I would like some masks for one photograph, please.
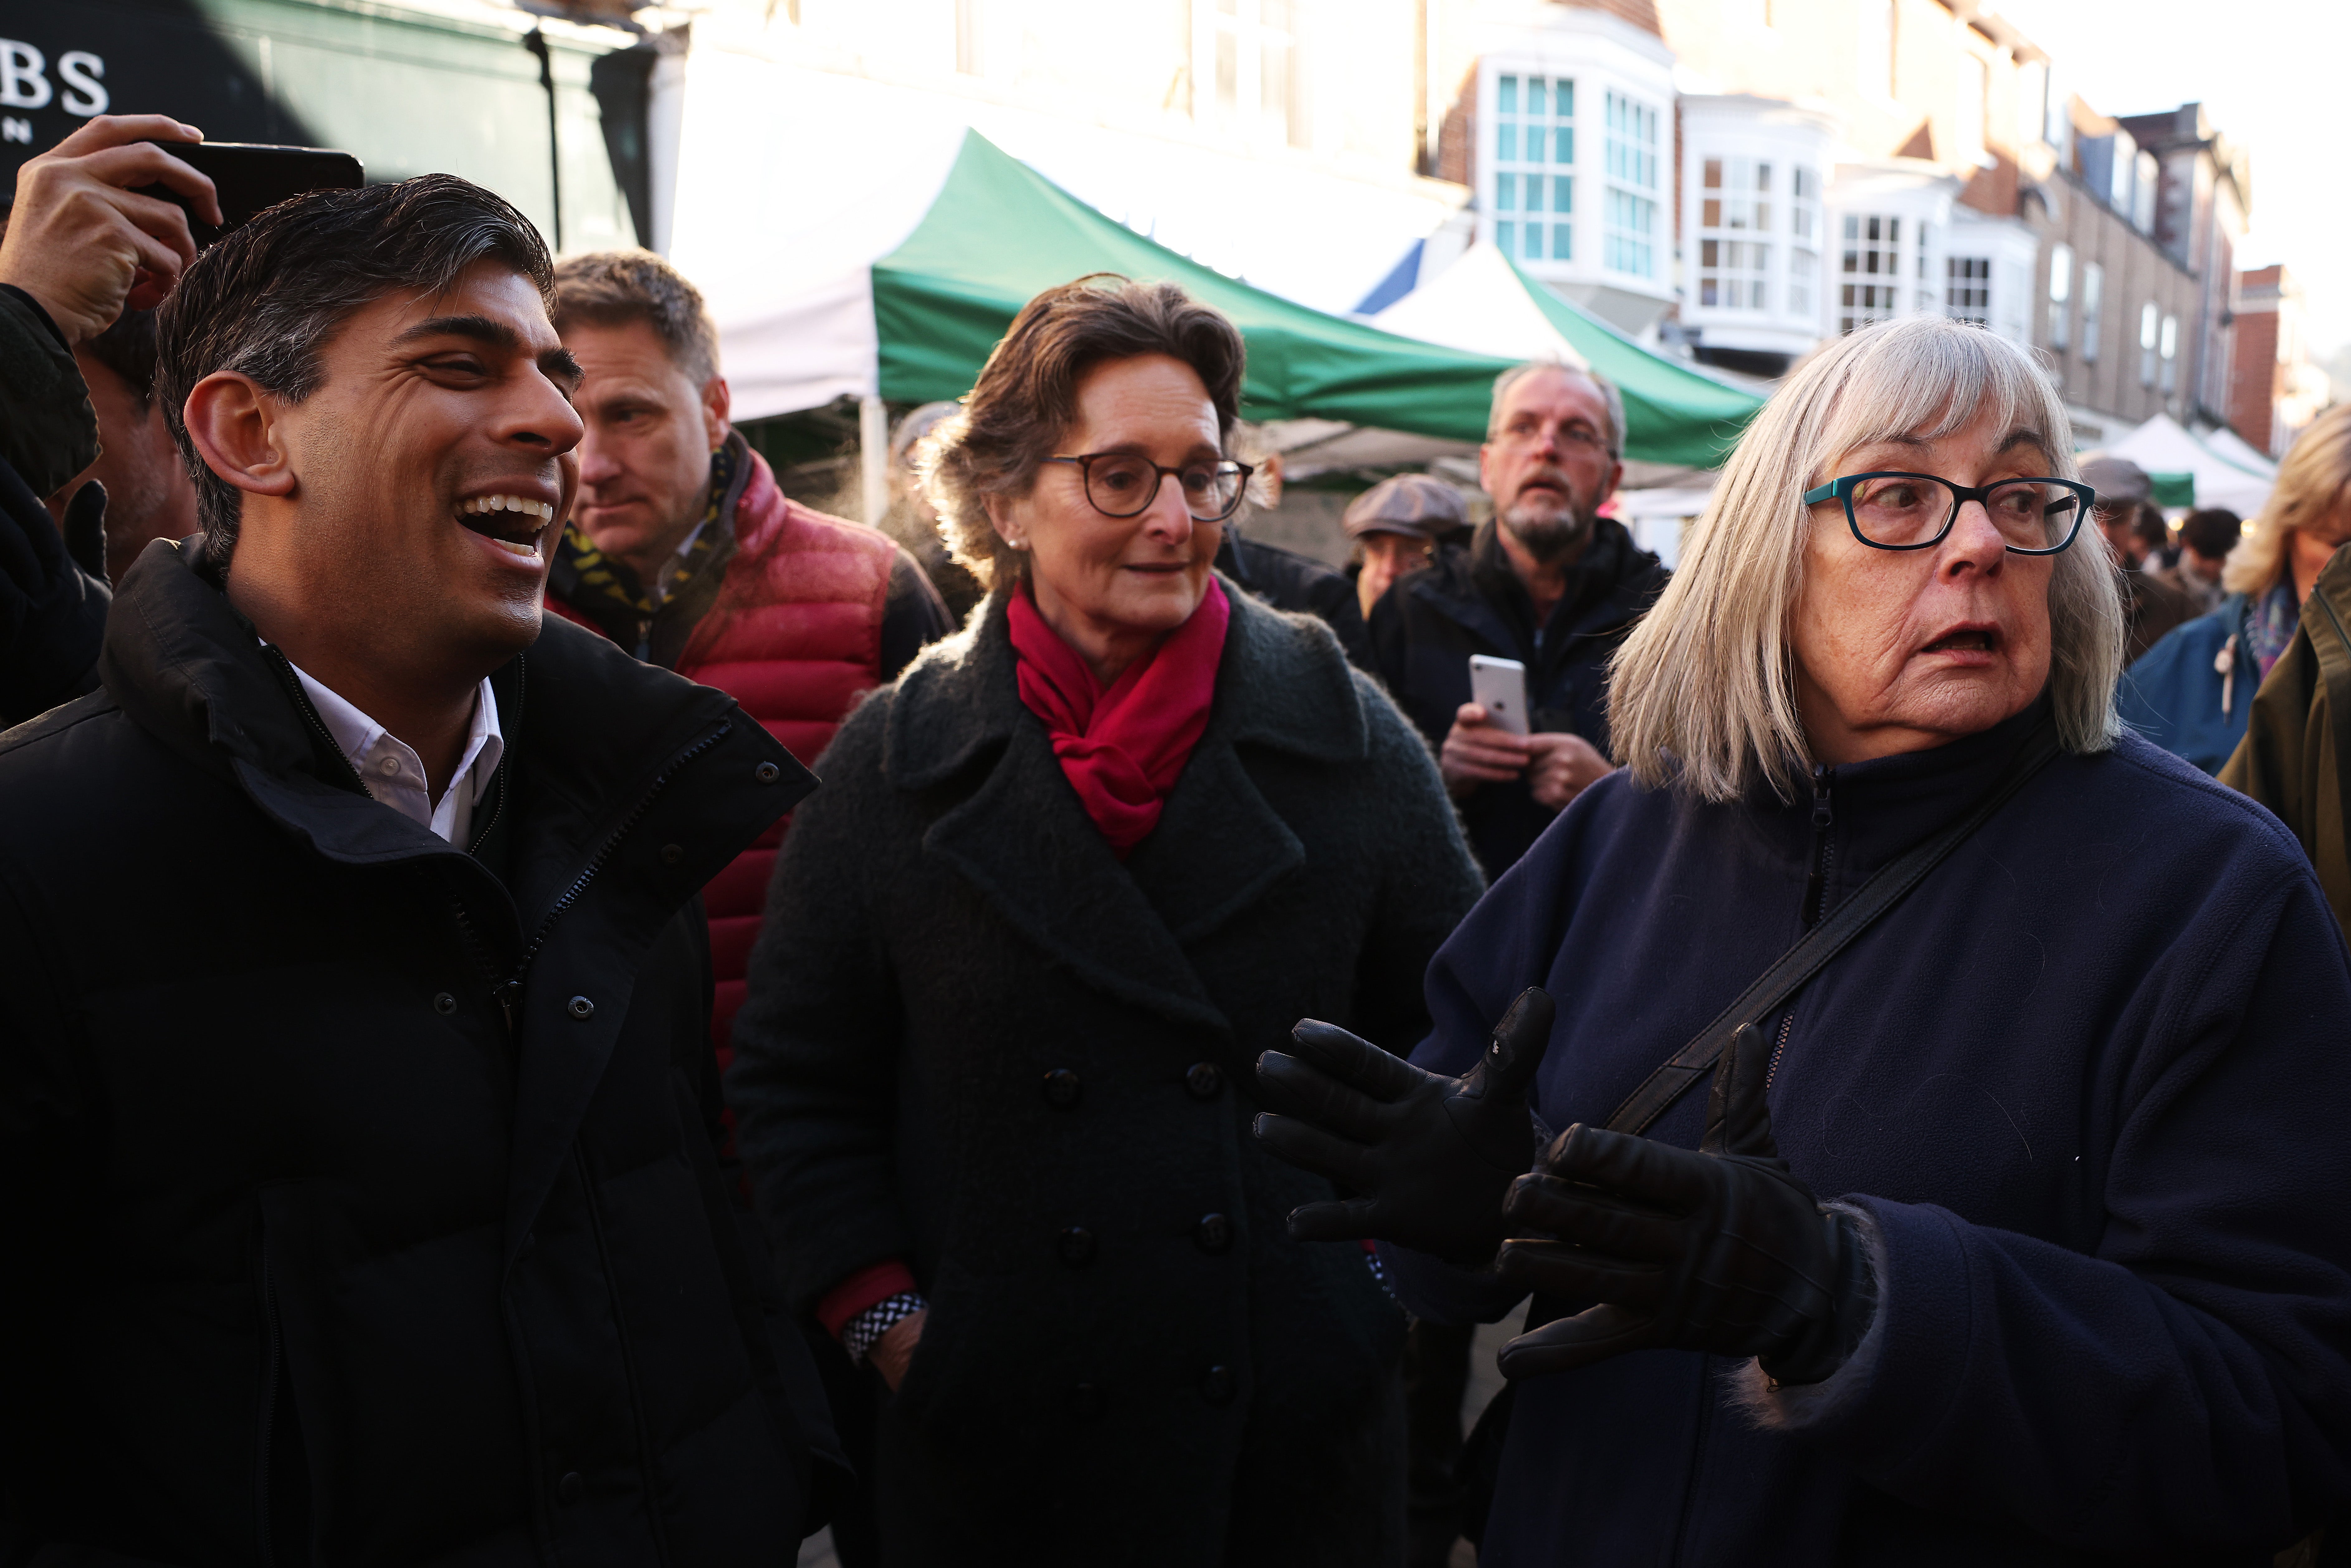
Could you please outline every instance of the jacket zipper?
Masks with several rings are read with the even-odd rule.
[[[360,792],[367,793],[364,780],[326,728],[304,690],[290,661],[275,643],[263,643],[265,656],[273,664],[281,682],[294,700],[310,735],[324,747],[326,754],[341,763],[345,783]]]
[[[1813,789],[1812,822],[1814,837],[1813,862],[1808,874],[1802,912],[1803,928],[1810,931],[1825,915],[1826,878],[1833,865],[1834,847],[1832,836],[1834,768],[1816,764],[1813,773]],[[1767,1069],[1766,1088],[1769,1092],[1792,1030],[1793,1007],[1783,1017]]]
[[[621,842],[651,807],[658,794],[682,768],[723,741],[733,728],[730,719],[675,758],[658,776],[566,891],[558,898],[526,946],[509,976],[494,992],[505,1010],[510,1029],[523,992],[525,975],[548,939],[557,920],[579,900]]]
[[[1807,879],[1802,913],[1803,927],[1809,931],[1824,915],[1825,884],[1833,856],[1831,829],[1833,825],[1832,797],[1834,768],[1817,764],[1813,770],[1813,794],[1812,818],[1814,838],[1813,864]]]

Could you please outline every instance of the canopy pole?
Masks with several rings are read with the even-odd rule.
[[[860,464],[864,518],[866,525],[880,528],[888,507],[888,419],[885,401],[874,394],[860,398]]]

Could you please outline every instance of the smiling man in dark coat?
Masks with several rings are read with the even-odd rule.
[[[717,1162],[708,947],[693,892],[809,788],[808,775],[732,702],[539,615],[549,537],[576,488],[573,366],[549,325],[549,259],[530,224],[496,195],[445,175],[284,204],[214,246],[188,271],[160,323],[162,393],[201,495],[203,540],[152,543],[115,598],[96,692],[1,737],[0,745],[0,1501],[8,1560],[89,1563],[774,1564],[791,1556],[829,1432],[797,1337],[771,1330],[766,1264]]]

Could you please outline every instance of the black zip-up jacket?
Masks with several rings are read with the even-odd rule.
[[[1468,661],[1473,654],[1515,659],[1527,664],[1527,699],[1536,731],[1577,733],[1606,755],[1610,737],[1605,712],[1607,661],[1638,618],[1655,601],[1670,574],[1655,555],[1640,549],[1621,523],[1603,516],[1546,625],[1537,628],[1532,603],[1501,549],[1491,519],[1480,526],[1467,549],[1440,549],[1429,565],[1396,581],[1374,605],[1368,623],[1378,674],[1434,749],[1441,747],[1458,711],[1472,696]],[[1490,882],[1512,866],[1556,815],[1536,802],[1523,779],[1481,785],[1459,803],[1470,841]]]
[[[804,1349],[776,1310],[766,1261],[716,1157],[719,1103],[705,1024],[711,982],[695,890],[812,786],[809,775],[735,705],[550,617],[538,643],[492,676],[508,747],[467,852],[366,797],[277,657],[172,544],[157,542],[125,577],[100,664],[105,687],[0,737],[0,1558],[104,1564],[769,1564],[790,1560],[832,1440]]]

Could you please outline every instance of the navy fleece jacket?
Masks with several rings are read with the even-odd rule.
[[[1521,1385],[1480,1563],[1491,1568],[1563,1564],[2059,1563],[2108,1552],[2137,1562],[2257,1563],[2316,1525],[2345,1498],[2351,1441],[2351,961],[2297,843],[2265,810],[2132,736],[2105,755],[2061,757],[1766,1026],[1781,1042],[1768,1094],[1780,1149],[1817,1193],[1863,1210],[1881,1275],[1878,1312],[1859,1354],[1828,1385],[1774,1394],[1752,1366],[1684,1352],[1646,1352]],[[1414,1060],[1460,1074],[1515,994],[1540,982],[1560,1004],[1535,1101],[1549,1126],[1597,1122],[1801,935],[1807,872],[1824,866],[1829,902],[1966,810],[1996,779],[2035,713],[1942,748],[1834,769],[1827,831],[1815,832],[1812,799],[1698,805],[1614,775],[1584,793],[1439,951],[1427,983],[1435,1030]],[[1389,1249],[1408,1306],[1440,1320],[1499,1319],[1517,1294],[1494,1281]],[[1703,1115],[1703,1084],[1660,1119],[1650,1135],[1694,1148]]]

